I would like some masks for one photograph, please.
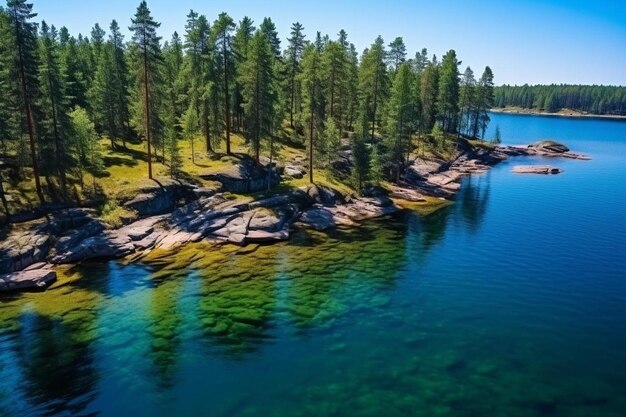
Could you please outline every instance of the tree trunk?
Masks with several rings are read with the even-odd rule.
[[[16,42],[17,44],[21,79],[22,83],[22,90],[24,102],[24,107],[27,120],[27,127],[29,136],[31,157],[33,172],[37,194],[42,205],[45,203],[39,175],[39,168],[35,140],[34,124],[32,118],[32,111],[27,92],[25,71],[23,58],[22,43],[22,39],[16,16],[15,21]]]
[[[144,57],[144,83],[145,105],[145,119],[147,143],[148,172],[149,179],[153,179],[152,166],[151,143],[150,114],[149,94],[148,81],[148,68],[147,55],[146,36],[144,31],[144,45],[143,49]]]
[[[228,85],[227,57],[226,44],[226,38],[224,35],[223,42],[224,70],[224,107],[226,127],[226,153],[230,155],[231,154],[230,131],[231,127],[230,110],[230,99],[228,91],[229,90]]]
[[[54,137],[55,151],[56,162],[57,166],[57,170],[61,184],[61,189],[63,198],[66,199],[67,198],[66,191],[67,193],[65,172],[62,166],[62,159],[60,147],[60,140],[58,128],[58,124],[56,112],[56,104],[52,90],[52,82],[48,74],[48,82],[50,90],[50,96],[52,112]]]
[[[10,211],[8,207],[8,203],[6,199],[5,191],[3,185],[3,179],[0,175],[0,199],[2,203],[7,219],[10,217]]]
[[[313,104],[311,107],[310,119],[309,130],[310,131],[309,136],[309,179],[311,184],[315,183],[314,182],[313,163],[313,149],[314,127],[314,115]]]
[[[295,94],[295,64],[292,68],[291,79],[291,85],[290,106],[290,126],[293,130],[294,128],[294,122],[293,124],[294,116]]]

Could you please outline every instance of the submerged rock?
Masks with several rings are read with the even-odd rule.
[[[518,165],[513,168],[512,172],[520,174],[542,174],[547,175],[554,174],[558,174],[564,172],[560,168],[547,165],[542,166],[536,165]]]
[[[40,290],[45,288],[57,279],[57,275],[55,271],[47,269],[34,269],[32,270],[26,270],[9,274],[0,275],[0,291],[10,291],[34,289]]]

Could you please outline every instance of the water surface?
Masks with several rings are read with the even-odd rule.
[[[626,415],[626,201],[626,122],[563,119],[494,114],[488,138],[499,125],[505,143],[520,144],[543,138],[559,139],[576,151],[591,154],[593,161],[510,159],[484,175],[467,178],[455,204],[424,218],[410,213],[327,234],[299,232],[289,243],[262,247],[212,249],[203,245],[189,246],[177,254],[155,254],[149,262],[85,264],[70,270],[71,284],[40,294],[26,294],[0,300],[0,416],[123,416],[127,415],[262,416],[617,416]],[[566,170],[559,176],[521,176],[510,173],[515,164],[548,162]]]

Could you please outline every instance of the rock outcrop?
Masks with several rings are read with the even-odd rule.
[[[364,190],[363,197],[346,196],[331,188],[314,185],[299,188],[287,193],[245,202],[229,200],[220,188],[199,188],[171,185],[148,190],[126,203],[126,207],[138,211],[142,218],[115,230],[109,230],[89,209],[67,209],[58,211],[45,218],[14,227],[0,244],[0,277],[0,290],[43,288],[55,279],[47,264],[74,263],[91,259],[123,257],[132,254],[139,255],[154,248],[171,249],[188,242],[206,240],[240,245],[266,243],[288,240],[295,226],[323,230],[352,225],[364,220],[388,215],[400,210],[392,199],[416,202],[425,201],[425,195],[451,199],[460,188],[460,181],[465,175],[485,172],[493,165],[512,156],[542,155],[584,158],[555,143],[543,143],[525,147],[499,147],[492,149],[470,148],[459,152],[454,160],[448,162],[417,159],[406,171],[403,182],[386,190],[375,188]],[[216,176],[228,190],[248,191],[261,185],[263,190],[267,185],[267,171],[250,176],[246,167],[242,175],[233,177],[243,182],[233,187],[229,180]],[[562,171],[550,166],[515,167],[515,172],[553,174]]]

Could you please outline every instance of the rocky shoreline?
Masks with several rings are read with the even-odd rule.
[[[221,188],[197,188],[186,186],[150,189],[125,204],[138,212],[140,218],[118,229],[108,230],[91,209],[75,208],[60,210],[44,218],[14,227],[0,245],[0,291],[44,289],[55,280],[54,266],[62,264],[73,264],[88,260],[120,258],[132,255],[138,259],[152,250],[172,250],[187,243],[207,240],[216,244],[229,243],[239,245],[254,243],[270,243],[288,240],[295,229],[308,227],[318,230],[326,230],[340,226],[353,226],[364,220],[385,216],[401,210],[401,201],[426,202],[426,196],[447,200],[452,199],[460,187],[460,181],[465,175],[485,172],[492,166],[512,156],[543,156],[588,159],[585,155],[570,153],[566,147],[552,142],[542,142],[526,147],[514,147],[476,148],[458,153],[452,162],[417,158],[406,170],[403,181],[387,190],[375,188],[365,190],[363,197],[346,196],[331,188],[311,185],[246,203],[229,200]]]

